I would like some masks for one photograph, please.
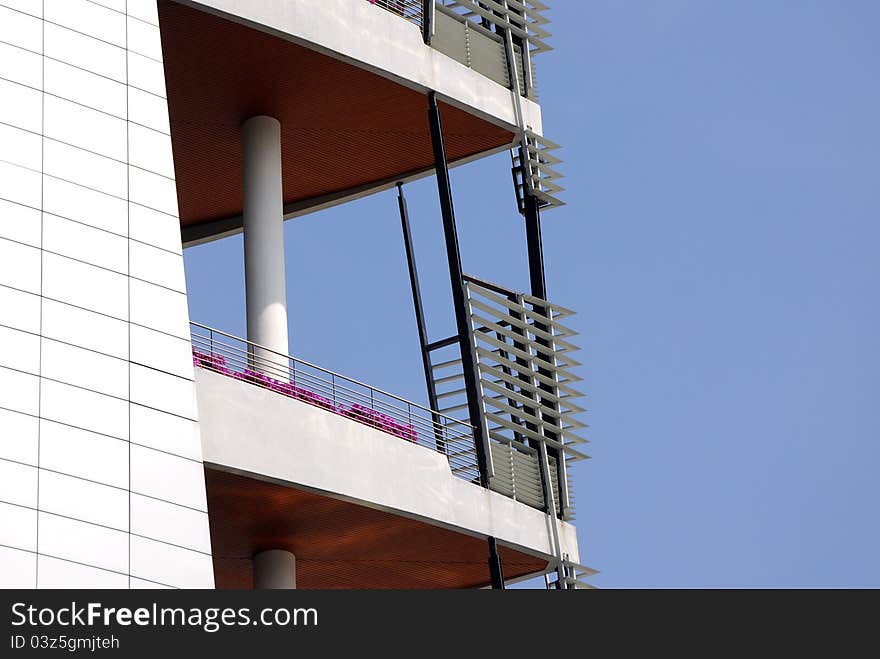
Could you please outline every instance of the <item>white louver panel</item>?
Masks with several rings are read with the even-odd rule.
[[[517,197],[521,213],[523,209],[523,200],[526,194],[532,194],[538,199],[542,209],[548,209],[566,205],[557,195],[565,190],[555,182],[563,176],[552,168],[562,161],[550,152],[561,148],[559,145],[527,129],[524,132],[525,142],[528,146],[528,167],[529,175],[528,180],[523,180],[523,170],[521,162],[521,153],[524,148],[516,147],[511,152]]]
[[[481,25],[494,26],[502,30],[510,30],[511,34],[518,38],[528,42],[532,54],[546,52],[553,49],[546,41],[551,35],[545,28],[549,21],[544,14],[549,6],[537,0],[441,0],[440,6],[463,17],[468,20]]]
[[[537,453],[533,448],[512,441],[510,442],[492,442],[491,447],[493,460],[494,474],[491,485],[493,490],[533,507],[541,509],[544,505],[544,499]]]
[[[575,448],[586,440],[575,432],[586,426],[574,417],[585,410],[573,401],[582,395],[574,386],[580,379],[569,369],[580,364],[569,355],[578,348],[567,340],[575,333],[560,323],[561,319],[572,314],[570,310],[525,294],[515,293],[506,296],[469,279],[465,284],[471,315],[478,358],[485,413],[489,424],[491,438],[502,442],[535,440],[561,451],[570,459],[582,459],[588,457]]]

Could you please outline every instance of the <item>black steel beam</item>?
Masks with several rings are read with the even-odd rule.
[[[537,198],[526,190],[524,196],[524,211],[529,268],[530,280],[530,292],[534,296],[547,301],[547,296],[542,238],[540,210]],[[524,171],[524,176],[529,174]]]
[[[505,589],[502,560],[498,551],[496,538],[491,536],[488,538],[489,550],[489,565],[492,589]]]
[[[428,344],[427,348],[429,352],[433,352],[435,350],[453,345],[459,342],[459,336],[453,336],[445,339],[438,340]]]
[[[441,117],[435,92],[428,93],[428,112],[439,196],[455,315],[465,383],[469,420],[474,429],[475,449],[477,454],[481,483],[488,488],[490,473],[485,420],[480,393],[479,372],[470,324],[469,311],[464,292],[464,284],[461,260]]]
[[[426,327],[424,311],[413,244],[407,204],[404,194],[402,183],[398,183],[398,204],[412,294],[427,392],[430,407],[433,413],[432,418],[434,425],[435,440],[438,451],[445,452],[446,444],[442,435],[441,417],[435,412],[439,407],[429,351],[429,345]]]

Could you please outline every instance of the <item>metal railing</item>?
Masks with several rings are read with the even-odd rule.
[[[279,353],[213,328],[190,322],[194,365],[319,407],[440,453],[447,457],[453,474],[470,482],[479,483],[479,472],[472,428],[469,423],[450,417],[372,386],[328,370],[303,360]]]
[[[424,10],[425,4],[424,0],[366,0],[371,4],[384,9],[414,23],[422,28],[424,24],[425,11]]]

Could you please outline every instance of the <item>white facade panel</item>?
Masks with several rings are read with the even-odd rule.
[[[0,78],[39,89],[42,79],[42,70],[43,58],[40,54],[9,44],[0,42]]]
[[[16,203],[0,200],[0,238],[4,238],[36,247],[41,247],[41,215],[39,210]]]
[[[167,104],[164,98],[132,87],[128,87],[128,119],[132,122],[148,127],[163,133],[170,134],[170,128]]]
[[[126,157],[126,122],[122,119],[81,104],[47,94],[44,98],[43,111],[43,134],[47,137],[115,160],[124,161]]]
[[[130,588],[138,590],[166,590],[173,589],[173,587],[133,577],[130,577]]]
[[[127,11],[130,16],[146,22],[156,26],[159,26],[157,4],[155,0],[128,0],[127,5]]]
[[[65,257],[49,253],[43,253],[43,295],[47,297],[118,318],[125,319],[128,313],[128,278],[124,275]]]
[[[183,339],[136,325],[131,325],[130,338],[131,362],[138,364],[183,378],[192,380],[194,375],[191,357],[192,346],[190,342]]]
[[[46,512],[80,521],[124,531],[128,531],[129,511],[129,492],[125,490],[46,470],[40,468],[39,497],[39,508],[41,513]],[[62,555],[45,547],[41,537],[39,551],[58,556]]]
[[[37,471],[36,467],[21,464],[5,460],[0,460],[0,501],[10,504],[37,509]]]
[[[128,359],[129,349],[129,327],[126,322],[101,314],[44,298],[42,302],[42,336],[107,354],[122,359]]]
[[[46,58],[44,71],[43,88],[47,94],[56,96],[96,109],[123,119],[126,117],[126,85],[63,62]]]
[[[40,363],[40,336],[0,326],[0,366],[39,375]]]
[[[39,172],[24,168],[10,163],[4,162],[0,158],[0,199],[11,201],[36,208],[40,208],[41,194],[41,178]]]
[[[132,279],[130,283],[131,302],[130,307],[130,321],[135,323],[177,336],[186,339],[190,339],[186,295],[150,283]]]
[[[142,168],[169,178],[173,178],[175,174],[174,170],[171,139],[169,135],[147,128],[136,123],[131,123],[128,130],[129,138],[129,164]]]
[[[128,403],[122,400],[51,380],[43,379],[40,388],[40,414],[42,418],[122,439],[128,439]]]
[[[0,122],[21,128],[38,134],[41,130],[41,119],[42,93],[36,89],[5,80],[0,80],[0,98],[4,99],[0,106]],[[15,149],[9,148],[4,148],[3,159],[9,161],[16,157]],[[39,164],[34,168],[39,169]]]
[[[21,589],[34,588],[36,584],[36,553],[0,546],[0,588],[7,589]]]
[[[37,535],[37,510],[16,505],[0,502],[0,545],[30,551],[36,551]]]
[[[134,403],[171,413],[188,419],[197,420],[197,411],[194,385],[192,381],[157,370],[132,363],[130,369],[130,401]]]
[[[144,280],[182,293],[186,293],[186,286],[183,259],[181,255],[138,242],[131,242],[130,249],[130,276]]]
[[[38,435],[39,421],[37,417],[7,410],[0,408],[0,426],[3,430],[0,436],[0,458],[30,465],[36,466],[38,458]]]
[[[128,362],[89,350],[44,338],[42,342],[42,377],[48,378],[110,396],[125,399],[128,393]]]
[[[127,46],[130,51],[159,61],[163,58],[160,33],[158,26],[132,17],[128,17],[127,36],[128,41]]]
[[[205,512],[207,508],[204,486],[199,482],[199,475],[204,471],[201,463],[131,444],[131,491]],[[156,474],[163,474],[161,479],[156,478]]]
[[[127,273],[128,265],[128,242],[126,238],[51,214],[43,214],[43,249],[123,274]]]
[[[45,55],[83,69],[105,76],[123,83],[126,83],[126,64],[125,49],[51,23],[45,23]]]
[[[176,217],[136,204],[129,204],[129,218],[130,238],[174,253],[181,254],[182,248],[180,226]]]
[[[126,12],[127,0],[91,0],[95,3],[108,8],[124,13]]]
[[[121,235],[127,235],[127,200],[53,177],[44,176],[43,187],[43,211]]]
[[[39,410],[39,400],[40,394],[39,377],[6,368],[0,367],[0,408],[32,415],[37,415]]]
[[[213,564],[209,555],[132,535],[131,540],[131,575],[172,586],[184,588],[213,588]]]
[[[131,494],[131,533],[209,554],[211,550],[209,537],[208,514],[148,497]]]
[[[79,589],[88,588],[111,589],[121,589],[128,588],[129,579],[126,575],[51,557],[40,555],[38,559],[38,587],[50,589]]]
[[[117,488],[127,489],[129,484],[128,472],[129,450],[128,443],[122,440],[98,434],[42,419],[40,427],[39,451],[41,468],[58,472]]]
[[[40,333],[40,296],[35,294],[28,293],[0,285],[0,309],[4,310],[0,321],[5,326],[33,333]]]
[[[42,160],[42,141],[39,134],[18,127],[4,123],[0,123],[0,144],[4,144],[6,161],[12,164],[39,171]],[[8,115],[13,113],[8,109],[5,98],[3,103],[0,103],[0,107],[4,107],[3,114]],[[14,114],[20,114],[20,110],[14,110]],[[23,121],[25,117],[14,117]],[[2,98],[2,90],[0,90],[0,98]]]
[[[129,167],[129,198],[132,202],[161,211],[170,215],[177,216],[178,211],[176,186],[173,180],[155,173],[135,167]]]
[[[128,56],[128,84],[161,97],[165,97],[166,91],[163,65],[160,61],[129,51]]]
[[[46,174],[121,198],[125,198],[127,193],[127,182],[126,165],[116,160],[76,147],[46,138],[43,149],[43,167]]]
[[[38,53],[42,52],[43,35],[42,30],[43,22],[38,18],[0,5],[0,41],[27,49]]]
[[[0,238],[0,284],[28,292],[39,294],[41,283],[40,250],[34,247]],[[0,177],[3,176],[2,166],[0,166]]]
[[[140,405],[132,404],[130,413],[131,423],[131,442],[163,452],[198,461],[202,459],[201,443],[198,424],[194,421]]]
[[[117,572],[128,572],[128,533],[40,511],[39,516],[39,553]]]
[[[126,44],[126,16],[119,12],[108,9],[88,0],[44,0],[44,19],[124,48]]]
[[[26,13],[36,17],[43,17],[43,0],[0,0],[0,5]]]

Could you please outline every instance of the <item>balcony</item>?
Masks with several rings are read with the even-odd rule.
[[[447,459],[451,473],[468,482],[479,482],[473,430],[468,423],[442,414],[369,385],[290,356],[280,355],[276,358],[261,356],[269,352],[245,340],[196,323],[191,323],[193,362],[195,366],[308,404],[376,429],[395,439],[406,441],[441,454]]]
[[[546,513],[537,506],[541,491],[527,471],[515,471],[517,497],[480,486],[472,428],[465,423],[352,379],[289,356],[274,355],[264,359],[265,348],[194,323],[191,327],[216,579],[219,588],[250,587],[251,556],[265,547],[287,546],[297,555],[298,583],[304,588],[448,588],[487,586],[485,536],[497,537],[509,581],[545,574],[557,554],[557,542],[573,563],[578,557],[575,527],[560,521],[558,541],[551,532]]]
[[[377,388],[294,357],[278,354],[227,333],[196,323],[191,323],[194,366],[244,384],[261,388],[377,430],[386,436],[387,441],[404,441],[440,455],[454,477],[475,485],[480,483],[478,462],[473,427],[468,423],[399,397]],[[525,443],[499,433],[492,437],[490,446],[496,475],[490,486],[493,491],[542,511],[545,503],[536,450]],[[560,512],[558,482],[554,477],[553,486],[557,512]],[[551,461],[553,475],[557,472],[555,461]]]

